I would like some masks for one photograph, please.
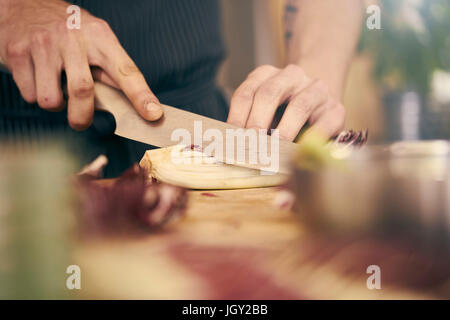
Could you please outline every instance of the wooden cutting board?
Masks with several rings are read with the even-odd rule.
[[[147,299],[344,299],[372,299],[450,297],[450,283],[444,281],[446,274],[441,269],[440,278],[436,277],[437,273],[429,268],[430,261],[419,261],[411,252],[377,244],[366,240],[354,242],[330,240],[310,234],[291,212],[276,207],[277,188],[262,188],[260,189],[211,191],[191,191],[186,217],[160,231],[137,238],[101,239],[95,242],[90,241],[80,246],[75,257],[82,270],[83,278],[82,297],[106,298]],[[366,284],[367,279],[366,268],[372,264],[379,264],[383,270],[382,290],[368,290]],[[435,282],[430,282],[429,277],[433,272]]]

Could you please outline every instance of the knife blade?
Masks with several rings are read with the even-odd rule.
[[[296,144],[263,133],[250,130],[245,130],[224,122],[213,119],[166,105],[162,105],[164,113],[163,117],[157,121],[153,122],[146,121],[136,112],[131,103],[121,91],[99,82],[95,82],[95,106],[97,110],[109,112],[114,116],[116,123],[115,134],[122,137],[159,147],[167,147],[179,143],[181,138],[185,144],[199,146],[208,155],[213,156],[225,163],[262,170],[271,173],[289,173],[291,166],[290,159]],[[0,57],[0,68],[8,70],[2,62]]]

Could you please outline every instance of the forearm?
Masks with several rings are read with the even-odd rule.
[[[287,0],[286,12],[287,63],[293,63],[302,67],[309,77],[321,79],[328,84],[331,94],[337,99],[342,99],[346,75],[359,37],[363,13],[361,0]]]

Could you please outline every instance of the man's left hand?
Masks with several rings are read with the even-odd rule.
[[[326,84],[320,80],[314,80],[308,77],[300,66],[292,64],[282,69],[267,65],[256,68],[238,88],[233,95],[227,122],[240,127],[258,129],[268,129],[272,123],[275,113],[280,105],[287,103],[286,109],[278,125],[280,138],[290,141],[294,140],[302,128],[307,122],[314,129],[329,137],[333,136],[343,129],[345,117],[345,110],[343,105],[330,94]]]

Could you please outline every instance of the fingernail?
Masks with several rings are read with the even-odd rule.
[[[148,102],[145,106],[145,108],[149,114],[148,115],[147,120],[154,121],[159,119],[160,117],[161,119],[162,113],[163,113],[162,108],[158,103],[152,102]]]
[[[150,103],[147,103],[145,107],[147,111],[154,113],[158,112],[162,109],[161,108],[158,104],[153,102],[148,102]]]

